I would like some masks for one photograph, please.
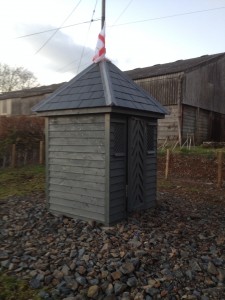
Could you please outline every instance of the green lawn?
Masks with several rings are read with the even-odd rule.
[[[38,300],[42,299],[38,296],[38,292],[37,290],[33,290],[29,287],[27,282],[22,280],[17,279],[11,276],[8,276],[0,273],[0,299],[3,300],[29,300],[27,299],[34,300]]]
[[[0,169],[0,200],[14,195],[18,195],[16,196],[31,194],[29,193],[40,191],[40,192],[44,191],[45,185],[45,167],[41,165],[34,165],[16,168],[12,168]]]

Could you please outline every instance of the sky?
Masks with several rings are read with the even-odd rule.
[[[178,60],[225,52],[225,0],[106,0],[106,56],[118,67],[123,71],[160,64],[166,63]],[[24,67],[33,73],[37,78],[40,85],[48,85],[68,81],[92,63],[92,59],[101,27],[102,0],[0,0],[0,63],[5,63],[13,67]]]

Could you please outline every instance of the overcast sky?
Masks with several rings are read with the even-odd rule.
[[[225,40],[224,36],[225,22],[225,0],[106,0],[106,45],[107,57],[122,70],[126,70],[158,64],[210,54],[225,52]],[[15,66],[22,66],[33,72],[41,84],[49,84],[67,81],[92,63],[92,59],[101,25],[101,0],[0,0],[0,62]]]

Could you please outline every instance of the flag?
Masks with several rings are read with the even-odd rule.
[[[105,23],[101,31],[98,36],[98,39],[96,47],[95,54],[92,60],[93,60],[94,63],[97,63],[105,59],[106,48],[105,47]]]

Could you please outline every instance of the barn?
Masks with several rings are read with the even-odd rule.
[[[63,84],[59,83],[61,84],[54,84],[47,86],[34,87],[34,88],[27,89],[15,91],[7,92],[0,94],[0,117],[3,116],[28,116],[32,114],[31,108],[35,105],[54,92],[57,88],[61,86]]]
[[[40,115],[46,117],[46,152],[47,174],[47,196],[49,208],[52,213],[68,215],[75,218],[88,219],[93,219],[108,225],[116,222],[126,217],[130,212],[150,208],[156,204],[156,168],[157,120],[164,117],[166,112],[163,106],[131,80],[121,71],[109,61],[102,61],[97,64],[93,64],[83,71],[69,82],[59,88],[49,97],[33,108]]]
[[[139,68],[124,72],[139,85],[157,99],[170,113],[163,119],[159,120],[158,127],[158,143],[164,143],[167,141],[173,143],[177,141],[183,143],[190,137],[195,144],[200,144],[204,141],[225,141],[225,52],[220,54],[208,55],[185,60],[180,60],[173,62],[164,64],[160,64],[144,68]]]

